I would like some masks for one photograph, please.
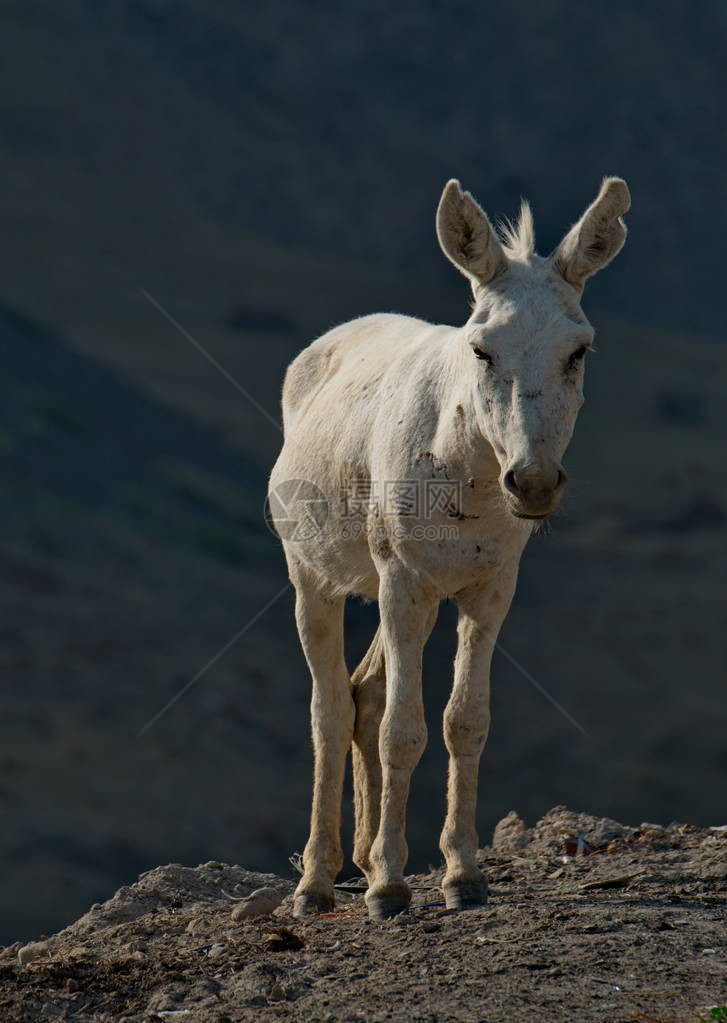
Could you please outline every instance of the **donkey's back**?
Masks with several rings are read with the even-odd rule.
[[[399,386],[422,353],[422,340],[426,337],[428,355],[432,356],[432,335],[451,332],[451,327],[432,325],[416,318],[397,314],[381,313],[361,317],[337,326],[311,343],[290,363],[284,382],[282,400],[285,433],[300,444],[307,438],[296,436],[296,428],[313,429],[317,423],[324,424],[328,445],[335,423],[345,421],[349,432],[353,426],[357,445],[361,443],[363,433],[370,428],[382,402],[393,393],[390,388]]]
[[[414,439],[436,430],[436,411],[432,402],[431,376],[436,377],[437,339],[443,339],[453,328],[432,325],[418,319],[394,314],[373,314],[342,324],[311,343],[289,366],[283,389],[284,446],[271,475],[271,502],[279,511],[286,504],[295,532],[293,545],[285,544],[289,562],[313,572],[332,592],[357,593],[376,599],[379,581],[369,542],[377,462],[382,478],[407,478]],[[393,439],[392,423],[414,417],[420,422],[420,429],[403,431],[400,444]],[[395,467],[387,450],[393,443],[402,466]],[[311,528],[297,528],[309,515]]]

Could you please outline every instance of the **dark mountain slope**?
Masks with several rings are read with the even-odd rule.
[[[435,3],[399,8],[374,0],[364,5],[237,4],[119,1],[58,6],[43,2],[16,7],[4,20],[4,47],[19,58],[3,61],[0,100],[6,202],[14,215],[64,220],[73,232],[92,222],[111,235],[181,231],[189,248],[204,251],[216,226],[229,233],[422,278],[430,282],[440,269],[431,235],[432,208],[445,179],[459,175],[494,213],[511,213],[523,193],[534,201],[543,248],[550,248],[592,195],[604,172],[626,175],[633,189],[631,264],[621,260],[597,286],[597,298],[648,322],[715,331],[722,324],[708,296],[718,288],[727,141],[723,129],[725,23],[710,3],[573,5],[563,0],[506,4]]]

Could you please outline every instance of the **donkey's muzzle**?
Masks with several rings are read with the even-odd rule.
[[[556,463],[546,465],[535,463],[513,464],[502,476],[502,487],[511,513],[517,517],[539,519],[551,514],[557,506],[568,479],[567,475],[563,467]]]

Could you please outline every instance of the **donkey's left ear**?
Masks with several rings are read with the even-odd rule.
[[[623,179],[615,177],[604,178],[598,197],[566,235],[551,256],[554,266],[568,282],[581,289],[586,279],[608,264],[617,254],[625,242],[627,230],[620,216],[629,210],[631,203],[628,186]]]

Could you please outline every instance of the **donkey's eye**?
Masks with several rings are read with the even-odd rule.
[[[569,358],[567,364],[567,369],[572,370],[576,368],[586,354],[587,346],[583,345],[573,352]]]
[[[480,348],[473,346],[473,351],[476,358],[485,362],[489,366],[493,365],[493,360],[491,355]]]

